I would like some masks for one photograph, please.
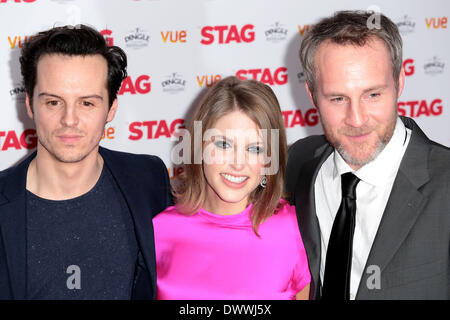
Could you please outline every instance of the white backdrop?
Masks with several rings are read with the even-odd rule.
[[[157,154],[165,161],[172,179],[178,172],[170,161],[170,151],[175,142],[173,136],[189,116],[205,89],[215,81],[229,75],[255,79],[270,84],[278,97],[286,124],[289,144],[306,135],[322,133],[317,113],[308,100],[298,54],[302,36],[317,19],[342,9],[369,9],[380,10],[394,21],[400,28],[404,43],[404,64],[407,72],[406,85],[399,102],[399,113],[415,119],[430,138],[444,145],[450,146],[450,113],[448,104],[450,98],[448,65],[450,48],[448,21],[450,2],[445,0],[360,1],[228,0],[0,0],[0,108],[0,170],[7,168],[22,159],[36,147],[36,137],[32,122],[26,117],[19,65],[20,46],[34,33],[58,25],[85,23],[102,32],[107,40],[125,50],[129,60],[129,76],[123,83],[119,97],[119,108],[114,121],[107,125],[101,145],[112,149],[137,153]]]

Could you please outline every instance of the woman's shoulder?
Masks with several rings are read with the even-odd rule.
[[[284,199],[280,199],[279,205],[277,211],[265,221],[270,223],[268,224],[278,225],[280,228],[280,224],[284,225],[288,224],[289,225],[293,225],[297,224],[297,219],[296,215],[295,206],[290,205],[289,202]]]
[[[171,219],[183,216],[183,214],[178,210],[176,206],[169,206],[164,210],[156,215],[153,219],[154,223],[155,221]]]
[[[268,218],[261,226],[261,235],[269,236],[269,238],[274,236],[280,241],[287,241],[287,243],[291,243],[291,241],[298,242],[300,235],[297,217],[296,214],[295,206],[290,205],[288,201],[281,199],[280,202],[279,210]]]
[[[296,217],[296,210],[295,206],[291,205],[288,201],[282,198],[281,197],[279,204],[279,209],[276,214],[277,215],[289,216],[293,217],[292,216]]]
[[[179,213],[179,212],[176,206],[170,206],[168,207],[164,210],[157,215],[168,214],[174,214]]]

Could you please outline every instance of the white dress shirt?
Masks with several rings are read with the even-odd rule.
[[[334,220],[341,201],[341,175],[347,172],[352,172],[361,180],[357,186],[356,193],[356,218],[353,242],[353,250],[350,283],[350,300],[355,299],[359,284],[364,271],[365,265],[391,191],[401,161],[410,139],[411,131],[405,127],[402,120],[398,117],[392,138],[378,156],[372,161],[355,171],[345,162],[339,153],[335,151],[329,156],[320,169],[314,186],[316,211],[320,227],[321,237],[321,255],[320,276],[323,284],[327,248]]]

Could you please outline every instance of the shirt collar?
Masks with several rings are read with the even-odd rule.
[[[361,180],[372,185],[379,186],[383,185],[395,177],[397,165],[402,157],[407,134],[405,126],[399,117],[397,117],[396,124],[393,135],[388,143],[378,156],[373,160],[356,171],[350,167],[336,150],[334,152],[334,162],[333,179],[336,179],[345,173],[352,172]]]

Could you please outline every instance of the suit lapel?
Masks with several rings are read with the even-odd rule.
[[[315,151],[314,158],[304,164],[301,169],[299,174],[295,191],[295,199],[298,222],[303,242],[306,250],[312,278],[312,282],[310,296],[316,299],[320,297],[320,270],[321,250],[320,229],[316,213],[315,202],[314,186],[317,175],[321,166],[331,153],[333,149],[328,145],[323,145]]]
[[[26,228],[27,224],[26,213],[26,177],[29,164],[36,154],[35,152],[16,167],[10,169],[12,171],[5,182],[4,189],[0,198],[0,222],[1,234],[4,246],[11,288],[14,299],[26,299],[27,254],[26,250]]]
[[[419,188],[429,181],[429,175],[427,167],[427,162],[429,151],[429,141],[417,125],[410,119],[402,119],[407,127],[412,129],[412,135],[398,172],[387,204],[369,255],[364,271],[371,265],[379,267],[382,273],[401,245],[407,236],[421,212],[420,208],[427,198],[420,193]],[[366,299],[370,294],[367,284],[367,279],[371,274],[364,272],[360,282],[357,295],[357,299]]]

